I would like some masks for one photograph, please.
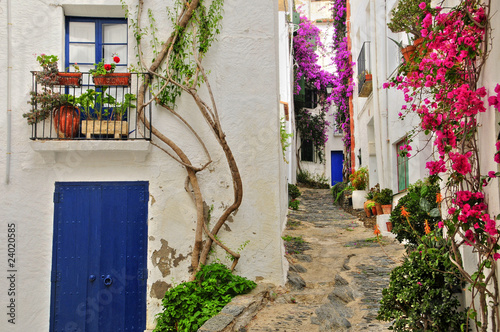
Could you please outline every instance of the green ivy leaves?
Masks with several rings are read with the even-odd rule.
[[[222,264],[216,263],[204,266],[196,275],[195,281],[183,283],[167,291],[162,301],[164,310],[163,312],[157,315],[157,326],[154,331],[156,332],[175,331],[184,331],[188,332],[197,330],[210,318],[218,313],[231,299],[237,295],[247,293],[256,287],[256,283],[245,278],[232,274],[230,270]]]

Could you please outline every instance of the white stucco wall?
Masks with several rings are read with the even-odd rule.
[[[34,53],[56,54],[62,59],[64,54],[64,20],[65,10],[74,14],[79,11],[93,15],[120,16],[120,2],[116,0],[57,0],[47,4],[37,1],[11,1],[12,21],[12,155],[9,183],[2,181],[0,187],[2,228],[9,223],[16,223],[18,265],[17,320],[15,326],[6,323],[6,319],[0,320],[0,331],[47,331],[49,327],[53,220],[53,197],[55,181],[149,181],[150,198],[148,216],[149,243],[148,250],[147,328],[154,328],[154,315],[161,310],[160,299],[150,297],[152,287],[156,282],[179,283],[188,277],[189,255],[194,237],[195,207],[184,187],[186,173],[183,167],[155,147],[143,142],[98,142],[89,146],[88,142],[30,142],[31,130],[21,114],[27,111],[31,81],[30,70],[38,70]],[[244,195],[242,204],[229,226],[231,232],[221,231],[219,236],[224,243],[235,249],[248,240],[235,272],[251,279],[283,284],[286,276],[281,235],[287,209],[285,172],[279,138],[278,11],[277,4],[266,0],[247,1],[236,0],[226,2],[221,34],[204,61],[219,109],[222,124],[242,175]],[[189,99],[182,99],[178,110],[187,116],[206,139],[214,161],[208,170],[199,174],[206,205],[214,205],[214,220],[232,199],[232,183],[223,154],[203,120],[196,120],[197,109]],[[3,179],[6,172],[6,112],[6,24],[0,26],[0,88],[1,111],[0,124],[0,171]],[[202,162],[200,150],[181,127],[162,111],[154,111],[155,124],[179,141],[194,161]],[[152,253],[162,248],[162,240],[175,250],[175,258],[184,257],[165,278],[151,259]],[[156,19],[161,28],[167,24],[164,8],[168,3],[154,3],[157,8]],[[0,19],[6,22],[7,4],[0,1]],[[129,46],[129,60],[134,60],[132,37]],[[7,280],[2,278],[0,288],[7,290]],[[5,243],[6,230],[2,229],[0,242]],[[7,296],[3,290],[0,303],[6,304]],[[168,35],[169,29],[160,29],[160,34]],[[129,0],[129,7],[135,8],[136,2]],[[6,272],[6,259],[0,264]]]
[[[406,37],[401,34],[394,34],[387,27],[391,9],[396,5],[397,1],[393,0],[385,2],[373,2],[365,0],[352,0],[351,5],[351,33],[353,62],[357,59],[364,42],[370,42],[364,47],[369,47],[370,59],[370,66],[373,77],[373,89],[371,95],[367,97],[360,97],[358,93],[357,70],[355,65],[355,79],[357,84],[353,98],[355,125],[355,151],[357,156],[361,148],[362,166],[356,159],[356,167],[363,166],[368,166],[370,174],[370,188],[379,183],[381,188],[391,188],[396,194],[398,190],[397,181],[397,157],[396,144],[403,139],[412,128],[418,124],[417,116],[408,116],[402,121],[398,115],[404,102],[402,93],[394,89],[383,89],[383,84],[389,80],[398,64],[400,54],[395,43],[388,38],[406,41]],[[425,169],[425,162],[431,152],[431,145],[425,144],[426,137],[422,135],[416,137],[411,145],[413,149],[412,156],[409,160],[409,183],[413,183],[429,174]],[[416,150],[423,150],[416,155]]]

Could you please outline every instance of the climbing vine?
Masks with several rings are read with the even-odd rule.
[[[404,93],[406,104],[402,107],[401,118],[412,112],[420,117],[419,127],[413,132],[412,137],[422,132],[431,138],[437,158],[426,164],[432,178],[437,178],[442,174],[447,175],[443,198],[447,208],[442,222],[438,222],[438,227],[446,230],[447,238],[450,242],[450,258],[467,282],[473,299],[470,303],[469,316],[481,331],[500,329],[497,261],[500,257],[499,235],[495,218],[489,211],[484,188],[500,174],[494,170],[482,175],[480,164],[478,134],[480,114],[489,111],[485,105],[488,88],[479,85],[479,77],[488,54],[490,9],[489,2],[483,4],[478,0],[462,0],[455,8],[432,7],[424,1],[420,3],[420,34],[423,38],[422,44],[416,46],[416,53],[399,69],[399,75],[383,87],[396,87]],[[460,250],[462,246],[470,247],[477,258],[477,265],[473,271],[466,269]],[[487,101],[490,107],[498,109],[500,97],[500,84],[496,86]],[[410,137],[408,144],[403,147],[401,154],[406,155],[412,150]],[[498,163],[500,159],[497,152],[492,158]],[[500,142],[496,142],[496,149],[500,150]],[[489,142],[484,141],[480,144],[486,146]]]
[[[296,70],[295,71],[295,94],[299,94],[301,90],[300,82],[303,80],[304,84],[313,89],[319,97],[318,105],[320,106],[318,114],[314,114],[306,108],[297,107],[295,114],[296,128],[300,133],[301,140],[312,142],[320,163],[324,163],[324,147],[328,139],[328,131],[330,124],[326,119],[326,115],[330,109],[331,101],[326,96],[327,88],[333,83],[333,75],[325,70],[317,63],[319,58],[316,50],[325,51],[325,47],[321,41],[320,33],[320,29],[304,16],[302,16],[294,40],[294,57]]]
[[[336,69],[332,82],[333,87],[332,92],[328,98],[328,102],[333,102],[337,107],[337,111],[335,114],[335,125],[338,131],[344,132],[344,145],[349,151],[351,144],[350,114],[349,99],[352,95],[354,86],[353,79],[353,67],[354,63],[350,60],[351,56],[351,52],[348,47],[346,19],[346,0],[334,0],[332,8],[334,31],[332,49],[334,56],[332,59]]]
[[[241,205],[243,194],[242,182],[237,164],[222,128],[216,103],[202,60],[220,32],[224,0],[213,0],[207,7],[204,0],[195,0],[189,1],[175,0],[174,6],[167,10],[170,18],[172,27],[170,35],[164,40],[159,40],[153,9],[147,11],[148,23],[144,24],[143,20],[145,15],[144,0],[139,0],[135,12],[127,12],[137,44],[137,54],[139,65],[148,72],[139,88],[138,101],[138,118],[154,135],[153,144],[166,153],[186,169],[187,176],[185,189],[192,197],[196,210],[196,224],[193,251],[191,255],[191,281],[206,261],[214,243],[224,249],[233,259],[231,270],[235,268],[241,254],[232,250],[218,240],[217,235],[228,219]],[[199,111],[199,116],[209,127],[224,154],[232,180],[233,188],[233,201],[226,203],[220,216],[210,223],[204,209],[204,198],[198,174],[206,169],[212,162],[210,151],[202,138],[184,115],[188,110],[177,110],[177,100],[182,95],[190,96]],[[156,103],[159,111],[163,110],[170,113],[198,143],[204,153],[205,161],[199,165],[194,163],[190,158],[200,156],[189,156],[178,144],[184,137],[170,137],[152,124],[145,113],[145,107],[151,103]],[[144,56],[147,47],[149,54],[153,54],[152,64],[148,64]],[[147,90],[153,94],[153,98],[147,100],[146,95]],[[203,95],[199,91],[203,86]]]
[[[318,157],[321,163],[324,163],[324,147],[328,139],[328,134],[327,130],[329,127],[329,123],[326,119],[326,113],[323,109],[317,114],[312,114],[310,110],[304,108],[296,110],[296,129],[300,132],[302,140],[310,141],[312,142]]]

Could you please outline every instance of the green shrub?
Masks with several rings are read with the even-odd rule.
[[[317,174],[313,175],[306,170],[300,170],[297,175],[297,182],[311,188],[325,189],[329,189],[330,187],[328,179],[323,175],[321,175]]]
[[[436,196],[440,189],[438,184],[434,182],[426,182],[419,181],[413,185],[409,185],[408,193],[398,201],[390,216],[390,220],[393,226],[392,232],[396,235],[396,239],[400,242],[407,241],[406,247],[416,247],[419,243],[419,238],[425,235],[425,220],[428,220],[429,225],[433,230],[440,219],[439,210],[436,211],[438,204],[436,201]],[[401,215],[401,208],[404,206],[409,215],[410,226],[406,218]]]
[[[393,193],[392,189],[386,188],[385,188],[378,192],[374,193],[373,200],[377,203],[381,204],[382,205],[387,205],[392,204],[393,198]]]
[[[216,263],[204,266],[200,270],[196,275],[196,280],[189,282],[185,282],[167,291],[162,301],[164,311],[156,316],[157,320],[157,325],[154,332],[176,331],[184,331],[188,332],[197,330],[210,318],[218,313],[231,299],[237,295],[247,293],[256,287],[256,283],[245,278],[232,274],[230,270],[222,264]]]
[[[305,184],[309,182],[311,176],[309,172],[305,170],[299,170],[299,172],[297,174],[297,182]]]
[[[331,191],[334,200],[334,204],[338,205],[342,205],[345,199],[345,191],[351,190],[354,188],[348,184],[350,183],[344,182],[339,182],[332,186]]]
[[[289,208],[292,208],[294,210],[298,210],[299,208],[300,201],[296,199],[293,199],[289,201]]]
[[[291,198],[294,199],[299,198],[297,197],[301,196],[301,193],[299,189],[296,185],[292,184],[288,184],[288,193]]]
[[[459,271],[449,258],[449,250],[447,246],[426,248],[422,244],[418,250],[410,253],[405,259],[402,265],[391,271],[389,287],[382,291],[383,296],[377,319],[387,321],[394,321],[390,329],[396,331],[461,331],[461,325],[466,322],[466,311],[458,311],[460,303],[454,294],[461,291],[462,283],[459,277]]]

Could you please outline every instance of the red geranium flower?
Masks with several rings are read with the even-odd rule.
[[[113,59],[113,60],[115,63],[119,63],[120,62],[120,58],[118,56],[114,56]]]
[[[104,68],[106,71],[110,71],[112,68],[113,67],[109,64],[105,64],[104,67]]]

